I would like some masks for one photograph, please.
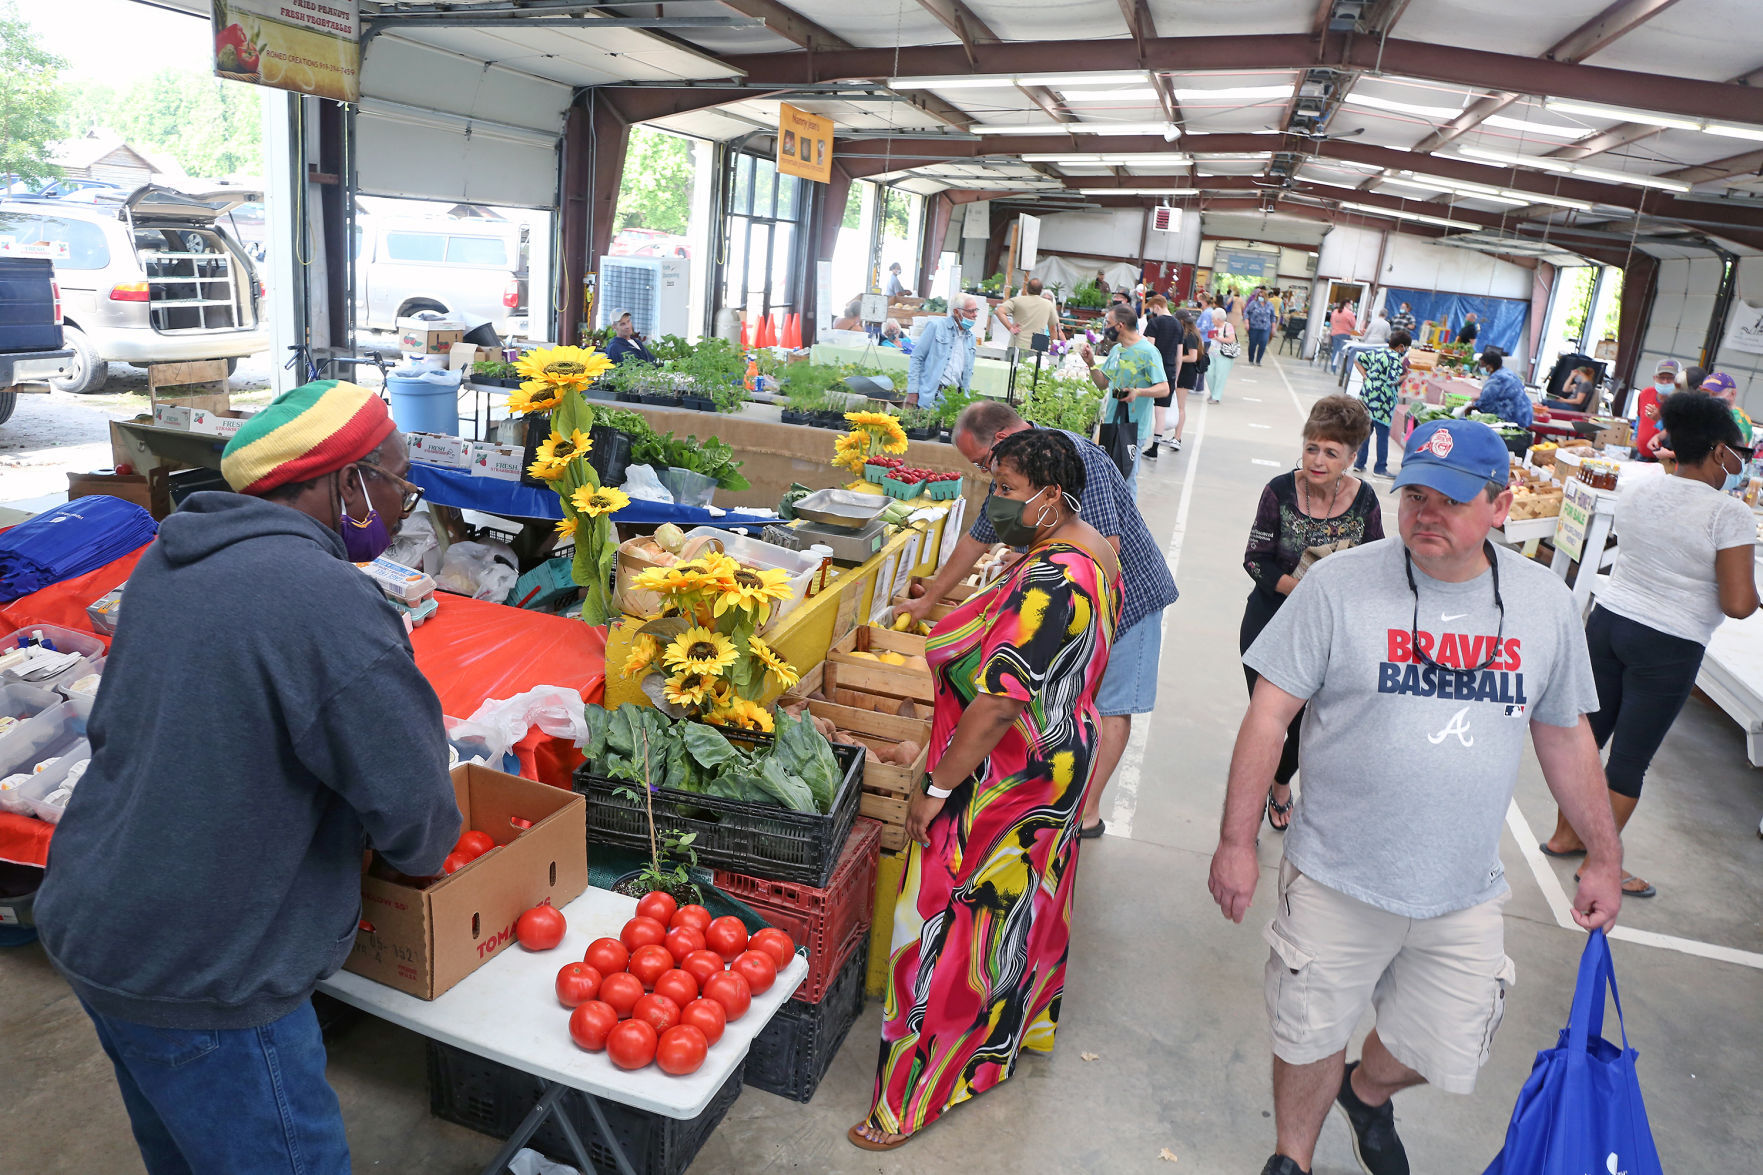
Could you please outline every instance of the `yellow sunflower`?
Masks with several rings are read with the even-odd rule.
[[[835,440],[835,452],[841,454],[854,451],[861,451],[867,453],[870,445],[870,434],[866,431],[859,429],[842,435]]]
[[[556,531],[561,538],[573,538],[576,532],[577,524],[576,518],[572,516],[566,516],[556,524]]]
[[[555,408],[561,403],[563,389],[558,389],[540,381],[529,381],[510,394],[507,403],[507,409],[511,414],[526,415]]]
[[[744,729],[771,732],[775,730],[775,722],[771,713],[763,707],[747,699],[736,697],[709,711],[705,716],[705,722],[721,726],[734,726]]]
[[[699,567],[683,565],[650,568],[639,574],[633,582],[635,589],[674,596],[702,591],[712,581]]]
[[[653,664],[660,652],[659,642],[653,634],[643,633],[636,636],[632,644],[631,649],[622,669],[622,675],[627,678],[638,678]]]
[[[886,427],[879,429],[879,435],[884,451],[890,454],[898,454],[906,452],[908,445],[908,440],[901,426],[893,418],[888,417]]]
[[[860,428],[884,427],[895,419],[892,415],[884,412],[866,411],[853,411],[845,413],[845,419],[852,424]]]
[[[586,455],[591,447],[591,440],[577,428],[568,438],[555,431],[538,446],[534,462],[528,469],[533,475],[548,480],[556,480],[565,474],[570,463]]]
[[[846,469],[854,473],[862,473],[867,463],[867,449],[859,451],[840,452],[829,462],[836,467]]]
[[[709,695],[714,683],[715,679],[705,675],[682,672],[667,680],[664,690],[664,698],[672,704],[684,706],[701,706]]]
[[[793,687],[800,679],[800,674],[764,642],[755,636],[749,640],[749,647],[752,655],[762,663],[784,688]]]
[[[532,350],[516,364],[517,371],[529,381],[558,390],[582,390],[612,366],[611,361],[594,349],[568,346]],[[523,383],[523,390],[532,386]]]
[[[725,634],[700,626],[689,628],[665,648],[662,657],[668,667],[684,673],[717,674],[735,663],[739,653]]]
[[[769,614],[771,600],[788,600],[793,593],[789,585],[789,573],[783,570],[742,567],[735,573],[729,586],[716,599],[713,615],[720,616],[732,606],[756,611],[762,623]]]
[[[596,518],[613,513],[624,508],[630,504],[630,498],[619,489],[608,487],[594,487],[584,486],[577,490],[571,499],[571,503],[578,512]]]

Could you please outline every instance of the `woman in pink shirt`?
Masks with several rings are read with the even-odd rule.
[[[1350,303],[1344,301],[1332,314],[1330,320],[1330,366],[1331,370],[1346,343],[1357,331],[1357,322]]]

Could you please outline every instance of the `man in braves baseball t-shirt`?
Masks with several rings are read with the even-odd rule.
[[[1569,590],[1549,570],[1486,538],[1510,508],[1507,449],[1494,431],[1475,421],[1422,423],[1411,435],[1398,477],[1399,535],[1328,556],[1313,568],[1244,657],[1261,677],[1238,735],[1209,888],[1228,918],[1241,922],[1260,878],[1255,835],[1287,725],[1306,703],[1297,805],[1284,845],[1264,978],[1273,1039],[1277,1148],[1262,1175],[1307,1175],[1324,1118],[1332,1105],[1344,1112],[1361,1165],[1373,1175],[1406,1175],[1410,1168],[1393,1123],[1392,1094],[1422,1083],[1469,1094],[1489,1053],[1515,971],[1503,948],[1502,906],[1509,895],[1498,850],[1527,730],[1550,789],[1589,849],[1574,904],[1576,921],[1589,928],[1610,925],[1620,905],[1620,851],[1596,746],[1584,716],[1598,705],[1580,619]],[[1368,1006],[1377,1020],[1358,1062],[1344,1063],[1349,1037]]]

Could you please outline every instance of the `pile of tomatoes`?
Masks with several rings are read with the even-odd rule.
[[[766,927],[750,937],[739,917],[714,917],[701,905],[679,906],[673,897],[657,891],[645,896],[617,939],[605,937],[591,943],[582,962],[565,964],[554,984],[559,1001],[572,1009],[568,1027],[572,1039],[586,1051],[605,1051],[615,1066],[633,1071],[654,1063],[669,1075],[682,1076],[697,1071],[728,1023],[747,1013],[752,997],[768,990],[794,954],[795,945],[786,931]]]

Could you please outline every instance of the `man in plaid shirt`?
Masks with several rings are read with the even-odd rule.
[[[1101,795],[1130,738],[1133,714],[1149,714],[1155,706],[1163,609],[1176,600],[1179,594],[1163,554],[1146,527],[1131,490],[1106,452],[1080,434],[1060,430],[1072,441],[1083,463],[1086,483],[1080,502],[1079,516],[1112,543],[1120,561],[1124,602],[1123,613],[1096,701],[1102,720],[1094,780],[1085,805],[1081,835],[1087,838],[1102,836],[1105,824],[1098,817]],[[986,400],[964,408],[953,429],[953,444],[984,474],[992,473],[992,450],[1001,438],[1034,427],[1003,402]],[[983,510],[919,599],[910,601],[899,610],[919,622],[972,568],[988,547],[999,540]]]

